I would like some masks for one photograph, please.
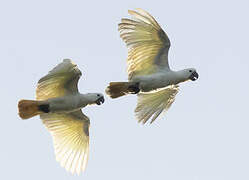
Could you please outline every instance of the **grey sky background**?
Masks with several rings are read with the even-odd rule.
[[[117,180],[138,179],[149,180],[153,179],[164,180],[231,180],[236,179],[245,180],[249,179],[249,124],[248,111],[249,89],[248,79],[249,75],[248,34],[249,0],[210,0],[206,1],[194,0],[182,1],[178,0],[150,1],[138,0],[114,1],[64,1],[60,0],[48,1],[10,1],[0,1],[0,50],[1,67],[0,76],[1,83],[0,92],[1,105],[0,158],[0,179],[58,179],[62,180],[71,179],[80,179],[91,180],[100,179]],[[136,105],[136,96],[127,96],[119,99],[113,100],[106,96],[106,102],[101,106],[91,106],[84,109],[85,114],[91,118],[90,141],[90,156],[86,172],[79,176],[73,176],[69,173],[56,162],[51,138],[49,133],[42,124],[38,117],[23,122],[17,115],[17,103],[20,98],[34,99],[37,81],[51,69],[65,58],[70,58],[78,65],[83,74],[78,86],[82,93],[89,92],[103,92],[109,81],[127,80],[126,67],[127,50],[117,31],[117,25],[122,17],[128,17],[127,9],[143,8],[153,15],[168,35],[172,44],[169,55],[169,59],[172,69],[177,70],[190,67],[195,67],[200,75],[198,81],[181,84],[180,90],[175,102],[165,116],[151,125],[139,125],[134,118],[134,109]]]

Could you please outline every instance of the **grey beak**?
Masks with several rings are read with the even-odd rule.
[[[104,101],[105,101],[103,96],[99,98],[98,98],[96,102],[97,105],[100,105],[104,103]]]
[[[192,73],[189,78],[193,81],[197,80],[199,76],[197,72],[196,71]]]

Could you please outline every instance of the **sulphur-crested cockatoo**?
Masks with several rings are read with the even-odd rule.
[[[23,119],[27,119],[37,115],[39,115],[45,125],[52,135],[55,150],[56,160],[59,161],[62,166],[72,173],[79,173],[85,170],[89,154],[89,127],[90,123],[89,119],[80,109],[86,106],[93,104],[100,104],[104,103],[104,96],[99,93],[94,93],[80,94],[78,90],[78,81],[81,76],[81,72],[71,60],[65,59],[63,62],[59,64],[45,76],[39,80],[36,91],[36,100],[20,100],[18,104],[19,112],[19,116]]]
[[[134,18],[134,20],[123,18],[118,26],[121,37],[126,44],[128,49],[128,56],[127,60],[128,68],[128,82],[111,82],[106,89],[106,93],[112,98],[116,98],[128,94],[138,94],[138,102],[135,110],[135,114],[139,122],[146,123],[149,119],[151,123],[163,112],[167,110],[172,104],[179,89],[178,84],[185,81],[198,79],[198,74],[194,68],[191,68],[178,71],[174,71],[170,69],[168,61],[168,53],[170,46],[170,41],[167,35],[153,17],[147,12],[141,9],[137,9],[137,11],[128,10],[129,14]]]

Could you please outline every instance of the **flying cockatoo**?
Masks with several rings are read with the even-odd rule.
[[[64,59],[62,63],[59,64],[45,76],[39,80],[36,91],[36,100],[20,100],[18,104],[19,112],[19,116],[23,119],[27,119],[37,115],[39,115],[45,125],[50,132],[53,138],[53,142],[55,150],[56,160],[60,162],[61,166],[65,167],[69,171],[74,174],[75,173],[80,174],[80,172],[84,171],[88,160],[89,152],[89,127],[90,123],[89,119],[81,110],[84,106],[95,104],[99,105],[104,103],[104,96],[99,93],[94,93],[80,94],[78,90],[78,81],[82,74],[77,65],[68,59]]]
[[[112,98],[117,98],[129,94],[138,94],[138,102],[135,111],[135,115],[139,122],[146,123],[149,119],[151,123],[163,112],[167,110],[172,104],[179,89],[178,84],[189,80],[195,81],[198,77],[198,74],[194,68],[191,68],[178,71],[174,71],[170,69],[168,61],[168,53],[170,46],[170,41],[167,35],[153,17],[147,12],[141,9],[137,9],[137,11],[128,10],[129,14],[134,18],[134,20],[123,18],[118,26],[120,36],[126,44],[128,51],[128,56],[127,60],[128,68],[128,82],[111,82],[106,89],[106,93]]]

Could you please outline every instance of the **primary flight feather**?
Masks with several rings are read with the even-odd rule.
[[[76,65],[70,59],[65,59],[45,76],[38,81],[36,92],[36,100],[20,100],[18,104],[19,112],[19,116],[23,119],[27,119],[40,114],[43,123],[52,135],[56,158],[57,161],[70,172],[79,174],[85,170],[89,154],[89,130],[90,120],[80,109],[86,106],[93,104],[100,104],[104,103],[104,96],[99,93],[94,93],[80,94],[78,90],[78,81],[82,74]]]
[[[128,10],[128,12],[133,18],[134,20],[123,18],[118,26],[120,36],[126,44],[128,51],[127,65],[128,77],[128,82],[111,82],[106,89],[106,93],[112,98],[117,98],[129,94],[138,94],[138,102],[135,110],[135,114],[139,122],[146,123],[149,119],[152,122],[163,112],[167,110],[173,102],[177,93],[179,90],[179,83],[189,80],[194,80],[198,79],[198,74],[194,68],[191,68],[178,71],[174,71],[170,69],[168,61],[168,52],[171,44],[167,35],[153,17],[147,12],[141,9],[137,9],[137,11]]]

